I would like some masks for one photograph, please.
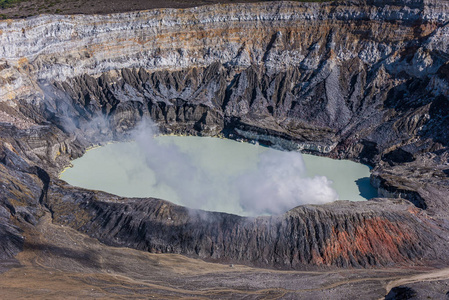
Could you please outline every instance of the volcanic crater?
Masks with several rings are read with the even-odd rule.
[[[0,224],[0,256],[4,273],[0,286],[17,284],[12,275],[23,266],[31,277],[38,270],[58,270],[80,284],[88,282],[81,274],[97,284],[90,295],[116,296],[120,293],[109,286],[115,280],[109,274],[125,276],[131,290],[139,280],[149,293],[161,296],[211,297],[212,294],[196,294],[187,286],[200,277],[198,269],[184,279],[167,278],[167,286],[148,285],[142,278],[147,275],[154,283],[159,279],[139,269],[138,261],[152,270],[165,270],[170,274],[184,274],[180,267],[192,268],[191,259],[202,259],[199,265],[212,262],[209,276],[226,288],[215,290],[220,297],[230,294],[257,298],[274,294],[288,298],[333,295],[335,299],[355,295],[376,298],[402,291],[385,283],[418,273],[448,266],[449,220],[448,210],[449,192],[449,84],[449,2],[433,0],[379,0],[318,3],[276,2],[213,5],[182,9],[160,9],[104,15],[42,15],[25,19],[0,21]],[[129,139],[133,129],[145,118],[154,119],[163,134],[231,137],[258,141],[264,144],[339,159],[348,159],[372,166],[371,183],[377,188],[379,197],[363,202],[338,201],[329,204],[298,206],[281,215],[250,217],[188,209],[163,200],[150,198],[127,198],[71,186],[57,177],[62,169],[92,146]],[[309,279],[320,275],[323,286],[309,290],[305,281],[295,287],[273,282],[277,275],[292,280],[293,273]],[[225,275],[233,265],[235,277],[259,276],[270,283],[268,289],[246,281],[247,286],[241,286]],[[448,280],[442,270],[432,283],[432,293],[442,292]],[[347,274],[348,270],[361,277],[361,281],[342,282],[328,274]],[[417,280],[405,281],[414,294],[428,292],[425,286],[412,284],[427,275],[416,275]],[[127,261],[120,260],[116,249],[108,246],[126,247]],[[117,268],[104,263],[105,257],[117,259]],[[169,285],[183,286],[177,291],[168,290]],[[211,287],[211,283],[202,278],[203,287]],[[73,241],[77,246],[64,245],[64,241]],[[349,288],[349,282],[359,283]]]

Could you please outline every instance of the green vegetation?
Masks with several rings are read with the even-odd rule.
[[[0,0],[0,7],[3,9],[11,7],[15,4],[24,0]]]

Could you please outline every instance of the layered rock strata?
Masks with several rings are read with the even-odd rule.
[[[215,261],[240,262],[261,266],[295,268],[320,265],[361,267],[415,263],[440,263],[448,259],[437,250],[444,249],[447,237],[449,184],[448,143],[448,34],[449,6],[446,1],[352,1],[333,3],[303,3],[285,2],[210,6],[181,10],[166,9],[110,15],[81,16],[46,16],[0,22],[0,103],[2,123],[0,156],[2,218],[9,241],[2,254],[9,257],[20,251],[23,241],[20,230],[39,219],[45,211],[51,211],[54,222],[68,225],[111,245],[126,246],[146,251],[178,253]],[[340,202],[328,205],[297,207],[283,215],[250,219],[224,214],[193,211],[156,199],[124,199],[103,193],[71,187],[57,179],[57,174],[72,158],[79,157],[91,145],[121,139],[145,116],[156,120],[163,132],[202,135],[222,134],[258,140],[265,144],[364,162],[374,167],[372,181],[383,198],[365,203]]]

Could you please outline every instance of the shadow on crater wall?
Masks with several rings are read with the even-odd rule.
[[[355,181],[356,185],[357,185],[361,196],[367,199],[371,199],[377,197],[378,195],[377,189],[374,188],[370,183],[370,178],[368,177],[364,177]]]

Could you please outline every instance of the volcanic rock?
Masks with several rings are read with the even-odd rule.
[[[1,258],[11,258],[23,248],[22,230],[26,232],[49,211],[55,224],[67,225],[108,245],[121,246],[157,253],[176,253],[212,261],[289,269],[415,265],[443,265],[447,263],[449,181],[448,126],[449,3],[445,1],[427,0],[379,1],[375,0],[320,3],[277,2],[207,6],[182,10],[166,9],[106,15],[41,16],[20,20],[0,21],[0,189]],[[350,159],[374,166],[371,182],[379,190],[379,198],[363,203],[342,201],[320,206],[299,206],[279,216],[247,218],[226,214],[191,210],[157,199],[127,199],[101,192],[72,187],[57,178],[58,174],[72,159],[81,156],[90,146],[129,139],[129,133],[143,118],[150,118],[158,123],[163,133],[238,137],[339,159]]]

